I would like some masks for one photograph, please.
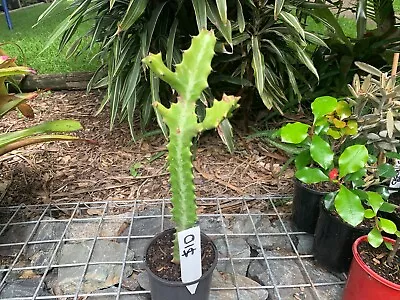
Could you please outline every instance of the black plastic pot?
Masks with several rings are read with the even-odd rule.
[[[202,241],[211,242],[214,250],[214,260],[211,266],[201,277],[201,278],[193,282],[188,283],[184,283],[176,281],[169,281],[159,277],[150,270],[145,260],[145,266],[150,280],[151,294],[151,300],[208,300],[210,292],[212,276],[214,270],[217,264],[218,256],[218,252],[215,245],[207,235],[201,233],[201,237]],[[154,237],[145,250],[146,255],[145,258],[146,259],[148,249],[160,236],[165,235],[165,232],[176,230],[174,229],[168,229]],[[195,295],[192,295],[185,286],[198,283]]]
[[[320,208],[320,213],[316,227],[314,238],[313,251],[314,257],[317,262],[331,271],[338,272],[348,272],[352,258],[352,245],[357,238],[368,233],[371,230],[367,228],[357,228],[343,222],[339,217],[332,214],[327,210],[321,201]]]
[[[319,216],[319,205],[324,197],[328,193],[316,191],[311,189],[304,184],[299,181],[300,180],[294,179],[294,194],[292,208],[292,218],[295,225],[297,226],[298,230],[313,234],[315,231],[316,224]]]

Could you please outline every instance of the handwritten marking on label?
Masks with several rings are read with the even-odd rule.
[[[182,282],[185,283],[192,282],[198,280],[202,276],[201,259],[201,245],[200,230],[199,226],[198,226],[179,232],[178,233],[178,237],[180,258],[180,262]],[[195,294],[198,284],[197,283],[190,285],[186,286],[188,290],[191,294]]]

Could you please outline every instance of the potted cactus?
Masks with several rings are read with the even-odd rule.
[[[197,242],[200,246],[200,239],[192,240],[196,237],[192,234],[185,236],[184,241],[190,243],[184,248],[178,235],[196,227],[197,218],[193,176],[192,155],[191,150],[193,138],[199,135],[202,131],[214,128],[238,106],[239,97],[223,95],[222,100],[214,100],[212,107],[206,109],[204,120],[199,121],[196,111],[196,104],[207,85],[207,79],[211,71],[211,61],[213,57],[216,39],[212,31],[202,30],[198,36],[193,37],[190,48],[184,52],[182,62],[176,66],[174,72],[167,68],[162,61],[161,54],[151,54],[142,60],[155,75],[170,85],[178,93],[177,103],[171,103],[169,109],[159,102],[155,102],[153,105],[157,113],[168,127],[169,131],[168,154],[168,170],[170,174],[170,180],[172,196],[172,219],[175,224],[175,228],[162,232],[151,241],[145,252],[146,269],[149,275],[151,286],[152,300],[208,299],[212,274],[217,262],[217,252],[215,246],[209,238],[202,234],[201,239],[201,247],[192,246]],[[201,276],[189,283],[184,280],[184,259],[195,256],[201,258]],[[196,265],[189,266],[190,273],[195,272]],[[192,263],[200,265],[198,260]],[[191,290],[189,286],[197,288]]]

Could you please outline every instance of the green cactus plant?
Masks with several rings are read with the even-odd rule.
[[[171,201],[173,205],[172,218],[176,225],[176,232],[193,227],[197,221],[195,194],[195,190],[193,178],[192,151],[191,153],[192,140],[203,131],[216,128],[223,119],[228,117],[233,110],[237,108],[239,97],[223,95],[222,100],[214,100],[212,107],[206,109],[206,114],[203,121],[199,122],[195,111],[196,103],[204,89],[208,86],[207,79],[211,71],[211,62],[214,55],[214,49],[216,41],[213,31],[202,30],[198,36],[193,37],[190,48],[183,53],[183,59],[181,63],[175,66],[175,73],[167,68],[163,62],[161,54],[151,54],[142,60],[149,67],[154,74],[167,83],[178,93],[178,101],[167,108],[159,102],[154,102],[153,106],[162,117],[163,121],[168,127],[169,131],[168,156],[168,170],[170,174],[170,180],[172,195]],[[179,251],[177,238],[175,238],[174,245],[173,262],[179,263]]]

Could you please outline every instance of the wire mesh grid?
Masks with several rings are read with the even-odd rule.
[[[150,299],[150,291],[137,283],[143,268],[143,255],[145,247],[157,233],[172,226],[170,210],[171,204],[168,199],[144,200],[49,204],[45,205],[24,205],[2,208],[0,214],[0,299],[132,299]],[[345,281],[344,273],[324,277],[313,261],[313,255],[301,254],[298,248],[298,238],[306,233],[293,230],[286,211],[280,208],[292,198],[279,196],[264,196],[260,197],[225,198],[198,198],[200,228],[216,243],[219,253],[217,269],[229,278],[229,284],[212,285],[212,293],[230,292],[230,298],[247,300],[250,296],[244,292],[256,292],[258,299],[332,299],[339,299],[331,289],[340,290]],[[283,240],[288,246],[281,249],[277,246],[272,250],[264,245],[273,241]],[[240,250],[242,240],[253,240],[253,247],[246,251]],[[279,230],[269,231],[272,220]],[[246,275],[254,280],[242,280]]]

